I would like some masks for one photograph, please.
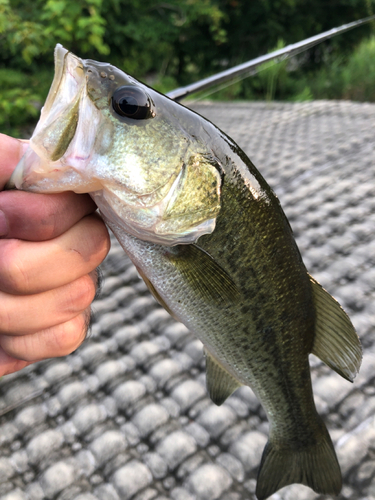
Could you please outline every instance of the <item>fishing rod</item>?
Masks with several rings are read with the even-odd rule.
[[[176,101],[184,99],[191,94],[225,82],[241,75],[249,76],[257,73],[261,64],[277,59],[284,60],[300,53],[322,42],[335,36],[367,23],[375,19],[375,14],[371,16],[337,27],[290,45],[236,66],[213,75],[186,86],[175,89],[165,94],[170,98]]]

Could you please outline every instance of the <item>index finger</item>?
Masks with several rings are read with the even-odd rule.
[[[66,231],[85,216],[96,211],[97,207],[91,198],[85,194],[76,194],[70,191],[56,194],[40,194],[14,190],[0,192],[0,215],[2,218],[2,224],[0,224],[0,242],[2,237],[8,239],[13,238],[31,241],[37,241],[48,240],[60,235]]]
[[[0,192],[0,238],[14,238],[32,241],[39,241],[53,238],[63,233],[83,217],[95,211],[97,206],[88,195],[78,195],[71,192],[67,192],[56,194],[40,194],[12,190]],[[28,141],[19,140],[0,133],[0,191],[2,190],[28,146]]]

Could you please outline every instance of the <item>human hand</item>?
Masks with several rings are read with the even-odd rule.
[[[95,270],[109,252],[110,240],[105,224],[95,212],[96,206],[88,195],[78,195],[71,192],[48,195],[16,191],[2,191],[16,165],[27,147],[27,143],[0,134],[0,376],[17,371],[32,363],[42,359],[67,355],[76,349],[85,340],[90,316],[90,305],[96,293],[97,275]]]

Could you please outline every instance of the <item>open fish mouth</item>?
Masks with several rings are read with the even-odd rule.
[[[6,187],[9,189],[14,188],[32,191],[46,191],[46,186],[43,186],[43,178],[48,177],[49,192],[60,191],[50,179],[58,178],[62,167],[66,167],[67,159],[63,158],[76,134],[80,115],[80,110],[82,98],[86,91],[86,82],[84,62],[66,49],[62,45],[58,44],[55,49],[55,72],[53,81],[45,103],[41,111],[41,116],[30,140],[29,147],[13,173]],[[79,156],[84,159],[84,153]]]

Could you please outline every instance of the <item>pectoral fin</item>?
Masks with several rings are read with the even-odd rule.
[[[203,300],[217,307],[221,307],[231,305],[239,301],[241,295],[233,280],[225,270],[205,251],[195,245],[180,245],[171,248],[168,254],[168,258],[173,264],[178,272],[183,276],[184,280],[199,296]]]
[[[238,381],[230,374],[205,350],[206,362],[206,385],[211,399],[216,405],[220,406],[235,390],[239,388],[242,384]]]
[[[316,281],[310,276],[316,313],[316,323],[314,344],[312,350],[315,355],[344,378],[352,382],[359,370],[362,358],[362,350],[360,341],[352,324],[348,316],[337,301]]]

